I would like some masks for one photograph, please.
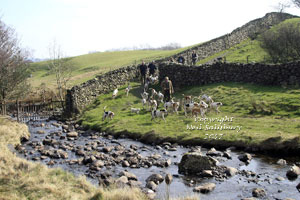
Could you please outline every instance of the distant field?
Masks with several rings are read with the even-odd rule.
[[[74,70],[73,71],[71,80],[69,86],[70,88],[74,85],[82,83],[93,78],[97,75],[121,67],[139,63],[144,59],[146,62],[167,57],[174,55],[199,44],[174,50],[144,50],[126,51],[104,52],[89,54],[68,58]],[[221,56],[226,58],[226,62],[239,63],[246,63],[248,57],[248,62],[257,62],[270,63],[270,59],[268,55],[260,46],[258,37],[254,40],[248,39],[235,46],[199,61],[197,64],[203,64],[211,61]],[[34,89],[43,83],[47,83],[45,84],[52,89],[55,87],[55,82],[54,75],[49,72],[48,66],[47,62],[40,62],[31,64],[32,77],[30,81]],[[276,31],[279,26],[285,23],[291,23],[296,24],[300,23],[300,17],[286,20],[278,25],[272,27],[271,30]]]
[[[215,59],[220,56],[224,57],[225,56],[226,57],[226,61],[232,63],[247,63],[247,56],[248,58],[248,62],[253,62],[270,63],[271,61],[269,56],[265,50],[260,47],[259,36],[254,40],[249,39],[244,41],[239,44],[234,46],[229,49],[220,52],[197,62],[197,64],[204,64]],[[300,18],[294,18],[283,21],[279,24],[272,27],[271,30],[273,31],[277,31],[278,27],[283,25],[284,24],[290,23],[295,24],[295,25],[300,23]]]
[[[81,118],[83,125],[96,129],[109,130],[113,132],[129,132],[134,135],[144,135],[150,132],[154,132],[156,136],[163,138],[170,137],[179,141],[197,140],[202,141],[219,142],[237,142],[241,144],[257,145],[270,138],[278,137],[280,143],[300,136],[299,130],[300,118],[300,103],[299,101],[300,89],[285,89],[278,87],[269,87],[247,84],[226,83],[213,84],[205,86],[188,87],[176,92],[175,97],[182,98],[182,93],[200,96],[202,92],[212,96],[215,101],[219,101],[224,104],[220,109],[221,113],[217,115],[214,111],[207,113],[207,118],[234,117],[233,122],[218,123],[214,122],[211,123],[195,122],[191,114],[186,118],[181,110],[179,115],[171,113],[167,116],[165,124],[162,120],[151,121],[151,115],[149,111],[143,109],[140,114],[132,114],[129,109],[132,107],[142,108],[140,93],[142,89],[138,83],[132,83],[133,89],[128,98],[124,94],[124,87],[120,89],[120,95],[113,101],[110,94],[102,95],[97,99],[95,103],[88,107]],[[237,127],[241,126],[241,131],[233,130],[205,130],[207,125],[214,126],[218,126],[224,124]],[[115,118],[111,121],[107,120],[103,122],[101,119],[104,105],[107,109],[116,113]],[[198,126],[202,123],[202,130],[187,130],[188,125]],[[204,139],[212,134],[219,134],[215,136],[221,140]]]
[[[83,55],[75,57],[71,57],[69,61],[74,69],[70,83],[70,87],[71,86],[82,83],[88,80],[94,78],[98,74],[104,73],[110,70],[113,70],[121,67],[139,63],[143,60],[146,62],[171,56],[187,49],[191,47],[187,47],[174,50],[143,50],[127,51],[105,52],[96,53]],[[29,80],[34,88],[40,86],[41,83],[46,83],[48,87],[52,88],[55,86],[55,82],[54,75],[49,72],[47,60],[43,62],[40,62],[31,64],[32,78]]]

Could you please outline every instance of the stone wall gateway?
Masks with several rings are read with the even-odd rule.
[[[86,82],[76,86],[67,91],[66,100],[67,115],[70,115],[74,113],[80,113],[84,108],[95,100],[97,96],[110,92],[119,87],[123,85],[137,77],[138,77],[139,73],[137,66],[130,66],[114,70],[99,76]]]

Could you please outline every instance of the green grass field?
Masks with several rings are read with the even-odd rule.
[[[187,47],[174,50],[144,50],[126,51],[104,52],[83,55],[75,57],[70,57],[68,61],[73,67],[72,77],[69,85],[70,87],[84,82],[95,77],[96,75],[104,73],[121,67],[139,63],[143,60],[147,62],[171,56],[187,49],[191,47]],[[32,63],[30,67],[32,73],[32,77],[30,80],[30,82],[34,88],[38,87],[42,83],[46,83],[48,87],[52,89],[55,85],[55,76],[49,70],[47,61],[43,61],[45,62]]]
[[[130,112],[130,107],[142,108],[141,98],[140,96],[141,88],[139,83],[132,83],[133,88],[128,97],[125,96],[124,91],[125,86],[119,90],[119,94],[117,98],[113,100],[110,94],[100,96],[94,103],[86,109],[81,118],[83,125],[95,129],[107,130],[113,132],[129,132],[134,135],[144,135],[150,132],[154,132],[156,136],[163,138],[170,137],[178,141],[193,140],[216,142],[220,141],[233,142],[239,142],[251,145],[256,145],[272,137],[280,137],[279,142],[286,141],[300,136],[299,127],[300,129],[300,101],[299,99],[300,89],[285,89],[278,87],[268,87],[246,84],[227,83],[185,88],[181,91],[177,91],[175,95],[178,99],[182,97],[182,93],[197,96],[201,95],[201,90],[205,93],[212,96],[215,101],[219,101],[224,104],[220,109],[221,113],[217,114],[211,111],[206,114],[207,119],[233,117],[232,122],[215,123],[217,122],[205,123],[202,121],[195,122],[195,118],[191,117],[190,113],[188,118],[184,116],[184,112],[181,110],[178,115],[170,112],[166,118],[166,123],[160,119],[151,122],[151,115],[148,109],[144,109],[138,114],[134,114]],[[102,121],[103,106],[107,106],[107,110],[114,111],[116,114],[115,119]],[[209,128],[214,125],[219,126],[224,125],[237,128],[234,130],[205,130],[207,124]],[[202,123],[202,130],[188,130],[186,125],[200,126]],[[239,126],[242,128],[237,132]],[[159,107],[163,107],[162,103]],[[215,137],[219,139],[211,139]]]

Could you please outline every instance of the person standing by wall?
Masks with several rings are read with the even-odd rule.
[[[155,64],[155,63],[154,59],[148,66],[150,75],[151,77],[151,75],[154,76],[157,68]]]
[[[141,81],[143,85],[145,84],[147,71],[147,66],[144,62],[144,60],[142,60],[142,62],[139,66],[141,77]]]
[[[193,50],[192,57],[192,64],[195,65],[196,65],[197,59],[198,61],[198,56],[196,52],[194,51],[196,50]]]
[[[179,56],[177,60],[178,63],[185,64],[185,60],[183,56]]]
[[[173,86],[171,80],[170,81],[168,77],[164,77],[166,78],[162,81],[161,86],[162,90],[164,94],[165,102],[169,102],[170,101],[172,97],[171,97],[174,92]]]

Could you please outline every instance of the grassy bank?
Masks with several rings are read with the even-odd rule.
[[[220,109],[221,113],[217,114],[212,111],[207,113],[206,117],[210,120],[220,120],[228,118],[232,118],[232,122],[228,121],[222,122],[209,122],[199,121],[195,122],[195,118],[190,117],[185,117],[183,111],[179,111],[179,115],[170,112],[166,119],[166,124],[161,120],[151,121],[151,116],[149,111],[143,108],[139,115],[130,112],[131,107],[142,108],[140,93],[141,89],[139,83],[132,83],[133,89],[128,97],[125,96],[124,91],[125,86],[121,89],[118,97],[113,100],[110,94],[99,96],[94,104],[87,108],[81,118],[83,125],[95,129],[100,129],[110,131],[114,133],[128,133],[132,136],[139,138],[148,142],[154,142],[151,140],[166,138],[173,141],[189,144],[198,143],[216,144],[244,146],[260,146],[266,148],[282,148],[292,143],[298,145],[299,141],[300,103],[299,99],[300,89],[285,89],[278,87],[270,87],[247,84],[226,83],[222,84],[214,84],[198,87],[187,87],[178,92],[174,95],[178,99],[182,97],[182,93],[190,95],[199,96],[202,92],[212,96],[215,101],[219,101],[224,104]],[[101,117],[105,105],[107,109],[116,113],[115,119],[102,121]],[[235,128],[235,130],[216,130],[215,126],[221,128],[221,126]],[[192,125],[199,130],[191,130]]]

